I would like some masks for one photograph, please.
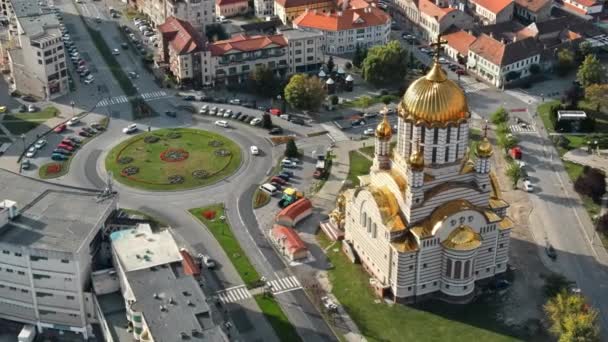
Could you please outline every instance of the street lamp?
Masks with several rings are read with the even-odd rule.
[[[74,112],[75,102],[72,100],[70,103],[72,110],[72,116],[74,116]]]
[[[20,137],[22,139],[23,145],[23,150],[25,153],[26,149],[26,136],[25,134],[21,134]]]

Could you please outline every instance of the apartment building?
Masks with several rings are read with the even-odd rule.
[[[112,198],[101,200],[93,193],[77,191],[34,181],[0,169],[0,192],[5,199],[0,204],[0,318],[35,325],[39,331],[50,329],[70,331],[81,334],[85,340],[92,335],[91,323],[96,323],[94,299],[91,291],[90,276],[93,258],[100,248],[103,225],[110,213],[116,209],[116,200]]]
[[[491,35],[486,34],[482,34],[470,45],[467,60],[467,69],[474,73],[486,81],[497,87],[501,87],[510,82],[530,76],[530,69],[531,65],[536,64],[540,66],[542,50],[535,38],[530,37],[521,39],[515,38],[510,41],[495,38]]]
[[[206,301],[206,297],[196,279],[200,274],[200,268],[187,251],[179,249],[170,231],[166,230],[154,234],[147,224],[140,224],[135,228],[111,233],[114,266],[118,277],[127,312],[127,318],[135,341],[161,341],[197,340],[225,342],[230,341],[220,326],[216,325],[210,308]]]
[[[306,11],[293,21],[294,28],[321,33],[323,36],[323,43],[322,48],[325,53],[330,54],[339,54],[353,52],[356,50],[357,45],[369,47],[376,45],[386,44],[389,40],[391,23],[391,18],[383,11],[373,5],[358,9],[349,8],[345,10],[326,14],[311,10]]]
[[[515,0],[514,12],[514,16],[518,17],[526,21],[533,22],[539,22],[544,21],[549,19],[551,14],[551,10],[553,6],[553,0]]]
[[[311,72],[315,72],[319,70],[324,63],[323,44],[323,34],[319,32],[306,31],[293,29],[279,31],[284,37],[288,44],[288,74]]]
[[[254,12],[257,17],[271,16],[274,15],[274,1],[272,0],[254,0]]]
[[[249,9],[248,4],[248,0],[216,0],[216,12],[217,16],[232,17],[240,15],[243,15],[247,13]]]
[[[474,14],[481,20],[484,25],[489,25],[511,21],[513,17],[514,9],[514,0],[470,0],[469,3]]]
[[[418,20],[417,22],[413,22],[418,28],[418,33],[424,40],[431,41],[436,40],[437,36],[445,32],[452,27],[467,29],[473,26],[473,21],[472,17],[462,11],[452,7],[443,6],[443,4],[437,4],[428,0],[420,0],[418,3],[418,14],[408,19],[411,20]]]
[[[215,22],[216,14],[216,4],[215,0],[168,0],[164,1],[148,0],[135,0],[129,1],[129,5],[135,8],[140,12],[148,16],[154,26],[161,25],[170,17],[174,17],[189,23],[198,30],[204,30],[205,26]]]
[[[201,85],[205,80],[205,75],[209,79],[210,73],[209,68],[202,65],[207,59],[209,52],[205,50],[206,39],[187,21],[178,19],[174,17],[169,17],[166,22],[157,27],[160,39],[159,41],[156,60],[159,65],[164,67],[174,76],[178,83],[183,84]]]
[[[310,11],[329,15],[335,8],[335,4],[333,0],[276,0],[274,4],[274,15],[278,16],[284,24],[288,25],[298,17],[307,11]]]
[[[9,39],[3,47],[11,75],[12,88],[22,94],[30,95],[43,100],[53,99],[64,95],[69,92],[67,65],[60,29],[60,24],[55,15],[39,6],[37,0],[14,0],[5,2],[5,5],[11,7],[7,10],[9,15]]]

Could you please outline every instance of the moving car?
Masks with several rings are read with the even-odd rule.
[[[41,139],[37,141],[34,146],[36,149],[40,149],[44,147],[47,143],[48,142],[44,139]]]
[[[259,155],[259,150],[257,146],[251,146],[250,149],[252,155]]]
[[[132,124],[128,126],[124,128],[123,128],[122,132],[126,134],[130,134],[135,132],[139,129],[138,128],[136,124]]]
[[[218,126],[222,127],[227,128],[229,127],[228,122],[223,120],[217,120],[219,121],[215,121],[215,125]]]
[[[80,121],[81,120],[77,117],[75,117],[71,118],[67,123],[67,126],[73,126],[79,123]]]
[[[84,81],[84,83],[88,85],[89,84],[93,83],[94,81],[94,77],[91,75],[89,75]]]
[[[367,136],[371,136],[374,135],[374,131],[375,132],[373,128],[369,128],[364,130],[363,134]]]
[[[373,118],[378,116],[378,113],[372,112],[367,112],[369,113],[364,113],[363,117],[366,118]]]
[[[31,158],[35,156],[37,151],[37,149],[33,146],[29,148],[26,153],[26,157]]]

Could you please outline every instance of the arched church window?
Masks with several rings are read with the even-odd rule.
[[[438,142],[439,129],[436,127],[435,129],[434,127],[433,136],[433,144],[437,144]]]
[[[456,127],[457,131],[457,138],[456,136],[457,141],[459,141],[461,136],[461,127],[459,126]]]
[[[375,223],[373,223],[373,226],[372,237],[375,238],[377,237],[377,224]]]
[[[436,163],[437,152],[437,148],[435,147],[433,147],[432,150],[432,163]]]
[[[460,146],[457,142],[456,147],[455,154],[456,158],[460,157],[458,156],[459,152],[459,146]]]
[[[371,219],[369,216],[367,219],[367,232],[370,233],[371,233],[371,229],[372,225]]]
[[[367,215],[365,211],[363,211],[361,215],[361,220],[360,224],[363,226],[365,226],[367,218]]]
[[[454,278],[457,279],[461,279],[462,263],[461,261],[456,261],[455,264],[454,269],[455,267]]]
[[[469,277],[470,271],[470,267],[471,261],[469,260],[465,262],[464,269],[464,279],[467,279]]]
[[[445,149],[444,161],[447,162],[449,161],[449,146],[446,146]]]
[[[447,129],[446,139],[446,143],[450,143],[451,135],[451,126],[448,126]]]
[[[452,261],[451,259],[447,259],[445,275],[447,277],[451,277],[452,269]]]

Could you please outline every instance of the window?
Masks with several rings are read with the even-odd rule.
[[[10,269],[7,268],[6,271],[8,273],[14,273],[14,270]]]
[[[409,270],[413,270],[413,265],[410,265],[409,268]]]
[[[462,263],[461,261],[456,261],[455,263],[455,267],[454,278],[457,279],[461,279],[461,275]]]
[[[22,255],[22,253],[16,252],[13,254],[17,257],[21,257]]]
[[[492,252],[493,249],[492,248],[488,248],[488,252]]]
[[[464,277],[465,279],[469,277],[470,269],[470,267],[471,261],[469,260],[465,262],[464,271]]]
[[[53,59],[51,58],[49,58],[45,60],[45,64],[51,64],[53,61]]]
[[[426,287],[426,284],[424,284],[420,287],[423,289],[427,288]]]
[[[432,150],[432,163],[436,163],[437,152],[437,148],[435,147],[433,147]]]
[[[25,272],[21,271],[16,272],[19,274],[17,275],[25,275]]]
[[[423,265],[423,268],[427,268],[427,264],[425,262]]]
[[[447,129],[446,139],[446,143],[450,143],[451,135],[451,126],[448,126]]]
[[[36,279],[50,279],[51,277],[47,275],[37,274],[33,274],[33,278]]]
[[[68,295],[67,294],[66,299],[71,300],[75,300],[75,297],[70,295]]]
[[[463,289],[466,290],[467,290],[468,286],[464,286]]]
[[[36,297],[52,297],[53,295],[52,293],[40,292],[36,292]]]
[[[301,63],[302,62],[302,58],[295,58],[295,63]]]
[[[437,286],[437,283],[439,282],[435,281],[433,282],[433,286]]]
[[[295,50],[295,54],[298,55],[302,53],[302,50],[298,49],[299,50]]]
[[[449,284],[446,284],[445,287],[447,289],[449,289],[450,288]]]
[[[307,59],[307,61],[313,61],[314,59],[314,57],[312,56],[308,56]]]
[[[21,289],[22,294],[23,293],[27,293],[26,294],[30,292],[26,289]]]
[[[69,260],[68,259],[61,259],[61,263],[67,263],[65,264],[69,263]]]
[[[438,138],[439,130],[438,128],[434,128],[433,135],[433,144],[437,144],[438,142]]]
[[[49,259],[47,257],[37,256],[32,256],[34,255],[30,256],[30,260],[32,261],[47,260]]]
[[[451,259],[447,259],[446,268],[445,276],[447,277],[451,277],[452,269],[452,261]]]
[[[410,286],[408,286],[407,290],[408,288],[408,291],[411,291],[412,287]]]
[[[445,149],[444,161],[447,162],[449,161],[449,146],[446,146]]]
[[[3,254],[8,254],[6,255],[10,254],[10,251],[6,250],[3,250]]]

